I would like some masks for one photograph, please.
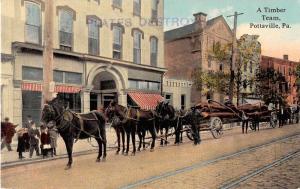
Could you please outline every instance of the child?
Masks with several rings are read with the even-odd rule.
[[[27,136],[26,138],[25,134],[28,134],[28,130],[27,128],[23,128],[17,131],[18,138],[18,142],[17,151],[19,154],[19,158],[20,160],[25,158],[22,154],[24,151],[25,153]]]
[[[52,150],[50,143],[51,145],[50,135],[48,131],[48,128],[46,127],[42,130],[41,139],[41,148],[43,156],[44,159],[47,155],[50,150],[51,153],[52,158],[53,156],[53,148]]]

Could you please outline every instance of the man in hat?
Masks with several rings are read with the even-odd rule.
[[[30,153],[30,158],[32,158],[33,153],[34,149],[36,152],[36,156],[39,156],[40,155],[39,150],[39,143],[40,133],[36,126],[36,125],[33,121],[32,124],[28,131],[29,138],[30,150],[29,149]]]
[[[4,122],[1,122],[1,151],[6,146],[8,150],[8,151],[12,151],[11,145],[12,141],[12,139],[15,133],[16,133],[15,128],[17,125],[16,126],[9,122],[9,118],[7,117],[6,117]]]

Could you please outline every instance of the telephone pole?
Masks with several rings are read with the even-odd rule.
[[[230,15],[226,17],[234,17],[234,26],[233,30],[232,47],[232,55],[230,65],[230,78],[229,95],[229,99],[232,103],[233,97],[234,82],[235,72],[236,54],[237,48],[237,42],[236,38],[237,28],[237,20],[238,16],[243,14],[245,13],[241,13],[235,12],[234,15]]]
[[[45,22],[44,37],[43,64],[43,80],[42,101],[42,106],[44,105],[47,100],[51,100],[52,99],[52,95],[54,91],[53,74],[53,0],[46,0],[45,3]]]

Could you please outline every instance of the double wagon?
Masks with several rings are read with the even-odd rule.
[[[223,133],[223,128],[224,124],[230,124],[240,122],[244,119],[247,118],[250,123],[250,128],[254,129],[253,124],[258,118],[260,122],[268,122],[271,127],[275,128],[277,124],[277,115],[275,111],[268,110],[267,106],[259,104],[245,104],[237,107],[232,104],[222,104],[213,100],[209,100],[208,102],[201,103],[193,107],[198,111],[200,116],[196,117],[198,123],[199,131],[210,131],[213,137],[217,139],[221,137]],[[193,140],[191,125],[184,125],[184,126],[181,132],[186,132],[187,136],[190,140]]]

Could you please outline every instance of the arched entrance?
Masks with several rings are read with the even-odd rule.
[[[84,99],[83,97],[84,105],[84,111],[88,111],[96,109],[104,108],[108,105],[111,100],[117,100],[119,104],[123,105],[127,104],[126,94],[124,92],[125,87],[126,89],[126,84],[127,78],[125,78],[122,72],[114,66],[108,65],[110,66],[96,66],[91,69],[87,75],[87,83],[86,81],[87,90],[83,93]]]
[[[114,100],[118,101],[118,96],[119,90],[116,83],[114,76],[110,73],[106,71],[105,71],[98,73],[95,77],[92,83],[93,88],[90,94],[90,109],[92,110],[96,110],[100,108],[105,108],[109,105],[110,101]]]

